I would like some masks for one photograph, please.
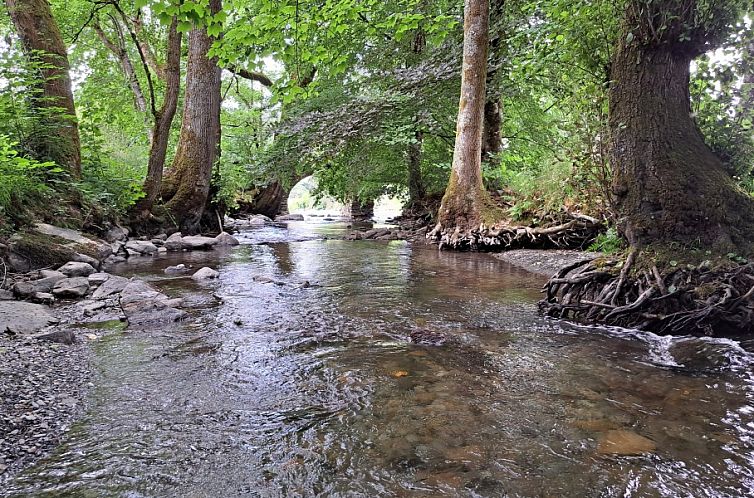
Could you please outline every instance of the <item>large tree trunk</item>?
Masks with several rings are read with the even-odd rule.
[[[192,30],[189,35],[189,48],[184,108],[178,147],[169,176],[166,180],[162,198],[169,199],[165,206],[182,232],[195,233],[199,230],[202,217],[209,196],[213,165],[217,157],[217,148],[220,126],[220,92],[221,72],[216,58],[208,59],[207,54],[214,40],[203,27]],[[211,0],[210,5],[212,12],[218,12],[221,4],[220,0]]]
[[[501,128],[502,122],[502,105],[497,74],[504,57],[503,29],[505,0],[490,0],[490,17],[491,21],[489,47],[489,63],[486,79],[486,98],[484,108],[484,119],[482,145],[482,159],[486,161],[502,151],[502,144]]]
[[[485,84],[487,60],[489,11],[489,0],[466,0],[464,11],[464,29],[463,60],[460,101],[451,176],[438,214],[439,222],[432,235],[437,235],[441,230],[455,227],[457,232],[475,228],[484,221],[489,222],[487,207],[488,198],[482,184],[481,153],[482,132],[485,98]]]
[[[166,63],[161,74],[165,82],[165,92],[163,102],[155,117],[148,163],[148,169],[143,188],[146,195],[137,204],[135,211],[145,217],[151,210],[160,193],[164,166],[172,123],[176,112],[180,88],[180,68],[182,35],[177,32],[177,20],[175,17],[170,25],[167,46],[167,54]]]
[[[687,26],[692,26],[696,8],[693,1],[656,0],[653,6],[662,16],[655,17],[638,7],[630,8],[625,29],[611,67],[610,109],[611,161],[614,172],[613,190],[623,232],[633,246],[678,243],[688,247],[702,247],[747,254],[751,252],[754,239],[754,201],[736,186],[725,170],[721,161],[705,144],[702,136],[691,116],[689,85],[690,61],[710,47],[699,33],[682,36]],[[666,37],[658,39],[656,26],[647,26],[647,19],[667,18]]]
[[[52,160],[69,172],[73,178],[80,178],[81,172],[80,141],[69,72],[69,65],[66,48],[57,25],[52,15],[49,3],[45,0],[6,0],[9,14],[29,58],[41,64],[41,95],[33,99],[33,105],[42,112],[45,123],[40,123],[44,128],[36,138],[33,148],[40,158]],[[57,108],[63,111],[51,111],[51,108]]]

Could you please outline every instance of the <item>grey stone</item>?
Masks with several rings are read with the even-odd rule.
[[[189,271],[189,269],[183,264],[179,264],[174,266],[169,266],[164,269],[164,273],[170,275],[183,274]]]
[[[262,214],[259,214],[248,217],[248,225],[265,225],[274,221],[270,218]]]
[[[121,241],[116,241],[112,243],[111,242],[111,246],[113,254],[125,253],[125,243]]]
[[[52,225],[41,223],[35,224],[35,230],[43,234],[59,237],[67,240],[79,246],[85,247],[89,249],[85,252],[95,254],[98,260],[102,260],[111,254],[111,249],[109,245],[103,241],[89,238],[74,230],[64,228],[56,227]],[[76,252],[84,252],[79,250]]]
[[[153,238],[152,240],[151,238],[151,243],[157,247],[159,247],[163,246],[165,241],[161,239]]]
[[[131,255],[131,251],[139,254],[146,255],[154,255],[157,251],[157,247],[152,243],[147,241],[131,240],[124,245],[126,249]]]
[[[211,268],[207,267],[203,267],[194,273],[191,277],[194,280],[202,280],[215,279],[219,277],[219,272]]]
[[[120,227],[118,226],[114,226],[107,231],[105,235],[105,240],[112,243],[118,241],[123,241],[127,239],[129,232],[127,228]]]
[[[167,248],[166,248],[163,246],[159,247],[158,248],[157,254],[164,254],[168,252]]]
[[[58,323],[59,320],[52,314],[50,308],[44,305],[20,301],[0,301],[0,333],[9,332],[13,334],[24,335],[30,335],[36,333],[46,326]]]
[[[182,237],[180,232],[176,232],[168,237],[164,243],[164,247],[169,251],[179,251],[183,249]]]
[[[89,291],[89,283],[87,277],[72,277],[58,281],[54,286],[52,290],[53,295],[60,297],[81,298]]]
[[[40,273],[40,278],[59,277],[59,279],[65,278],[67,276],[61,272],[55,270],[51,270],[43,269],[44,270],[40,270],[39,275]]]
[[[92,274],[88,276],[88,281],[90,285],[94,287],[100,285],[109,279],[112,276],[108,273],[104,272],[98,272]]]
[[[58,271],[69,277],[76,277],[87,276],[96,272],[95,268],[91,265],[87,263],[81,262],[71,261],[58,268]]]
[[[142,280],[132,279],[123,290],[120,297],[120,304],[128,322],[129,326],[142,327],[150,327],[181,320],[188,314],[171,306],[174,302]]]
[[[0,301],[13,300],[14,296],[12,292],[8,290],[4,289],[0,289]]]
[[[184,249],[193,250],[206,249],[210,249],[218,243],[218,242],[215,238],[202,236],[188,236],[186,237],[182,237],[182,244]],[[167,246],[167,240],[166,243]]]
[[[27,281],[19,282],[14,284],[13,289],[13,293],[17,296],[22,298],[26,298],[30,296],[34,293],[34,283]]]
[[[226,232],[222,232],[217,236],[215,237],[218,245],[226,245],[233,246],[241,244],[236,238]]]
[[[163,233],[156,235],[153,239],[153,240],[156,239],[161,241],[165,241],[167,238],[168,237],[167,234]]]
[[[36,292],[32,295],[31,299],[35,302],[46,304],[52,304],[55,299],[53,294],[44,292]]]
[[[99,286],[92,294],[91,298],[97,300],[106,298],[120,292],[125,288],[129,281],[127,278],[114,275],[111,275],[108,279]]]
[[[125,262],[126,258],[122,256],[118,255],[110,255],[104,262],[105,265],[110,265]]]
[[[55,330],[35,335],[34,338],[41,340],[63,344],[70,345],[76,343],[76,338],[72,330],[66,329],[57,329]]]
[[[286,215],[280,215],[275,218],[275,221],[304,221],[304,216],[300,214],[288,214]]]
[[[64,274],[60,274],[60,276],[52,276],[36,280],[31,282],[33,286],[33,293],[47,293],[51,292],[55,285],[60,281],[66,278]]]
[[[73,256],[72,260],[78,262],[82,262],[90,264],[93,268],[97,269],[100,265],[100,261],[97,259],[82,253],[77,253]]]
[[[92,301],[81,308],[85,316],[90,316],[95,315],[97,311],[103,309],[108,305],[102,301]]]

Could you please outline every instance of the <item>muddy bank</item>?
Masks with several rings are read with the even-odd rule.
[[[593,259],[600,256],[600,253],[574,250],[549,250],[519,249],[493,254],[494,257],[501,260],[523,268],[530,272],[549,277],[562,268],[579,261],[588,260]]]

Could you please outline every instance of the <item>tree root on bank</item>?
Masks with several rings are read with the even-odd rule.
[[[428,233],[426,237],[439,243],[439,249],[447,248],[454,250],[489,251],[500,251],[516,249],[582,249],[591,243],[602,230],[603,226],[598,220],[584,215],[574,214],[567,214],[567,221],[563,220],[558,224],[552,226],[538,227],[517,226],[487,227],[483,224],[477,228],[469,230],[463,230],[458,227],[451,229],[444,228],[439,222],[433,230]]]
[[[754,267],[752,263],[723,268],[710,269],[708,264],[673,269],[663,274],[654,264],[648,269],[636,269],[639,252],[633,248],[625,260],[601,258],[581,261],[562,269],[545,284],[546,298],[540,302],[540,310],[548,316],[582,322],[636,328],[664,335],[680,335],[732,337],[754,333]]]

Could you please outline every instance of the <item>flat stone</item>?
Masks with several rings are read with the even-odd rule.
[[[183,244],[182,237],[180,232],[176,232],[168,237],[165,241],[163,246],[169,251],[179,251],[183,249]]]
[[[97,259],[102,260],[112,253],[109,245],[103,241],[89,238],[74,230],[64,228],[56,227],[52,225],[41,223],[35,224],[35,230],[40,233],[47,235],[59,237],[67,240],[79,246],[86,247],[88,252],[96,254]]]
[[[121,292],[125,288],[129,281],[127,278],[114,275],[111,275],[108,279],[99,286],[92,294],[91,298],[95,300],[100,300]]]
[[[165,295],[159,292],[147,283],[137,279],[131,279],[123,290],[120,297],[120,304],[128,322],[129,326],[144,327],[151,327],[184,319],[188,315],[183,311],[172,307],[173,302]]]
[[[101,264],[99,260],[85,254],[77,253],[73,256],[72,260],[77,262],[81,262],[90,264],[94,269],[99,268],[100,264]]]
[[[129,240],[125,245],[126,251],[132,251],[139,254],[144,255],[154,255],[157,251],[157,246],[150,242],[146,241],[133,240]]]
[[[55,296],[60,297],[79,298],[84,296],[89,290],[89,283],[87,277],[71,277],[58,281],[53,287],[52,292]]]
[[[59,320],[52,314],[50,308],[44,305],[20,301],[0,301],[0,333],[9,332],[13,334],[24,335],[30,335],[36,333],[46,326],[58,323]]]
[[[49,293],[39,292],[35,292],[31,297],[32,301],[45,304],[53,304],[55,299],[53,294]]]
[[[112,276],[108,273],[104,272],[98,272],[92,274],[88,276],[88,281],[91,286],[98,286],[108,280]]]
[[[275,221],[304,221],[304,216],[301,214],[288,214],[286,215],[282,215],[276,216]]]
[[[218,242],[215,238],[202,236],[188,236],[182,238],[183,249],[191,250],[210,249],[218,243]],[[167,240],[166,243],[167,246]]]
[[[95,269],[90,263],[71,261],[58,268],[58,271],[69,277],[76,277],[87,276],[93,273],[95,273]]]
[[[93,301],[83,306],[82,310],[85,316],[93,316],[98,311],[106,307],[106,303],[102,301]]]
[[[59,275],[57,275],[39,279],[31,282],[33,286],[33,293],[47,293],[51,292],[56,283],[66,278],[62,273]]]
[[[35,335],[34,338],[41,340],[63,344],[70,345],[76,343],[76,338],[74,334],[71,330],[67,329],[59,329]]]
[[[241,243],[234,237],[226,232],[222,232],[217,236],[215,238],[218,245],[224,245],[235,246]]]
[[[656,444],[651,440],[634,432],[626,430],[609,430],[603,434],[598,441],[597,454],[608,455],[635,456],[654,452],[656,449]]]
[[[61,272],[54,270],[50,270],[44,269],[39,272],[41,278],[59,277],[59,279],[65,278],[67,276]]]
[[[215,279],[219,277],[219,272],[211,268],[207,267],[203,267],[194,273],[191,277],[194,280],[202,280]]]

